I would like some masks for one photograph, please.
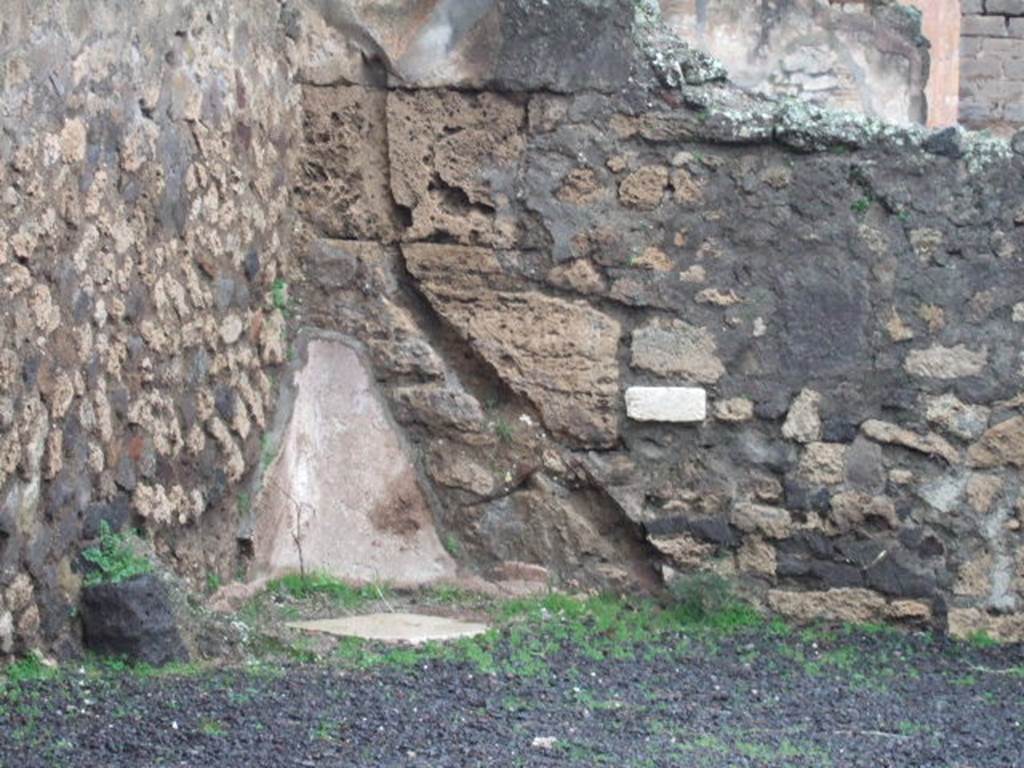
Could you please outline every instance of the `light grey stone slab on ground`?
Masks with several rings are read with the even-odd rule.
[[[417,644],[433,641],[443,641],[475,636],[484,633],[489,628],[486,624],[428,615],[401,613],[376,613],[342,618],[288,623],[288,627],[305,631],[387,642]]]

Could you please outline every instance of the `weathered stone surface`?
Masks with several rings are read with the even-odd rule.
[[[516,226],[508,211],[511,184],[524,149],[524,139],[519,130],[525,118],[522,106],[508,98],[494,94],[472,94],[453,91],[395,91],[388,93],[387,115],[391,189],[395,202],[410,211],[411,223],[401,234],[404,241],[422,240],[444,236],[462,243],[509,247],[517,243]]]
[[[993,638],[1005,642],[1019,642],[1024,641],[1024,615],[1019,614],[1009,615],[992,615],[976,608],[953,608],[948,613],[948,629],[951,636],[961,639],[966,639],[978,632],[984,632]]]
[[[0,654],[7,655],[11,654],[14,649],[14,625],[13,616],[10,611],[4,610],[0,612]]]
[[[417,423],[439,430],[452,429],[465,432],[472,432],[482,430],[484,423],[484,415],[479,403],[475,398],[462,390],[440,386],[428,385],[416,385],[405,387],[396,387],[391,393],[395,418],[402,423]]]
[[[548,428],[582,445],[610,445],[618,434],[619,392],[616,359],[620,330],[617,321],[583,303],[552,298],[534,291],[497,291],[490,288],[500,277],[500,268],[491,253],[477,249],[421,244],[403,248],[410,273],[417,278],[436,310],[445,318],[485,361],[495,369],[508,386],[527,397],[537,406]]]
[[[801,621],[810,621],[821,618],[856,623],[864,623],[888,618],[895,619],[926,620],[932,613],[926,604],[913,601],[897,601],[890,603],[878,594],[864,589],[842,588],[816,592],[789,592],[781,590],[771,590],[768,595],[768,603],[774,610]]]
[[[293,227],[291,174],[301,138],[300,105],[277,2],[222,0],[201,6],[181,0],[141,0],[128,8],[103,0],[87,7],[61,0],[45,6],[20,2],[5,4],[2,38],[4,69],[0,117],[0,185],[0,390],[0,498],[0,591],[16,578],[32,578],[32,603],[11,614],[19,649],[73,648],[78,641],[69,610],[78,599],[76,583],[62,574],[88,532],[92,506],[139,495],[135,513],[150,513],[147,524],[173,542],[174,565],[184,572],[233,557],[234,482],[259,451],[261,424],[272,401],[274,365],[287,351],[282,318],[269,295],[279,279],[279,296],[287,293],[283,271]],[[217,521],[203,527],[203,546],[194,546],[203,516]]]
[[[807,445],[801,454],[798,470],[799,477],[809,483],[819,485],[831,485],[841,483],[844,478],[844,461],[846,446],[842,444],[815,442]]]
[[[985,516],[990,510],[997,496],[1002,490],[1004,486],[1004,481],[1002,477],[995,475],[976,473],[970,473],[967,478],[966,487],[967,500],[973,510]]]
[[[729,423],[737,423],[751,420],[754,416],[754,403],[746,398],[741,397],[716,401],[713,408],[715,418],[721,421]]]
[[[959,452],[943,438],[933,433],[922,435],[900,427],[896,425],[878,420],[868,420],[861,425],[862,432],[871,439],[881,443],[896,445],[931,456],[940,457],[950,464],[956,464],[959,460]]]
[[[859,529],[868,518],[879,521],[894,529],[900,527],[893,500],[883,496],[872,496],[859,492],[851,491],[835,494],[831,500],[830,518],[841,533]]]
[[[291,416],[283,433],[277,436],[279,450],[267,473],[263,489],[255,505],[258,515],[251,536],[254,547],[253,574],[273,577],[298,570],[321,571],[356,582],[382,581],[411,585],[452,577],[455,564],[442,547],[411,462],[357,351],[341,339],[314,336],[305,342],[303,366],[296,372]]]
[[[906,371],[912,375],[944,380],[977,375],[983,370],[988,358],[986,349],[972,350],[963,345],[949,347],[934,345],[928,349],[911,351],[908,355],[905,364]]]
[[[846,482],[850,487],[861,491],[874,492],[883,490],[886,480],[884,468],[884,456],[882,447],[860,435],[852,442],[845,455],[845,476]]]
[[[189,655],[180,634],[175,613],[166,586],[154,574],[146,574],[118,583],[107,583],[86,587],[82,592],[81,612],[85,646],[93,652],[105,656],[126,657],[134,661],[160,666],[175,661],[188,661]]]
[[[957,579],[953,586],[953,591],[955,595],[982,598],[988,597],[992,590],[992,575],[995,568],[995,561],[991,553],[986,553],[964,564],[960,569],[957,575]]]
[[[988,429],[968,451],[968,462],[972,467],[987,468],[1007,465],[1024,468],[1024,417],[1018,416],[1006,420]]]
[[[965,440],[972,440],[978,438],[987,426],[990,409],[984,406],[968,405],[959,400],[955,395],[947,393],[943,396],[928,398],[926,406],[926,416],[930,422],[937,424],[950,433]]]
[[[619,198],[623,205],[634,208],[650,210],[657,207],[662,201],[666,193],[669,183],[669,177],[668,170],[661,166],[644,166],[634,171],[621,182],[619,188]]]
[[[694,423],[702,422],[707,416],[707,397],[704,389],[697,387],[631,387],[626,390],[625,397],[627,416],[636,421]]]
[[[548,274],[548,281],[555,285],[585,294],[601,294],[607,290],[607,284],[605,279],[589,260],[581,259],[574,261],[567,265],[563,265],[553,268]]]
[[[808,443],[820,440],[822,426],[820,416],[818,411],[821,400],[820,394],[812,390],[804,389],[798,396],[791,405],[782,428],[782,433],[786,438],[803,443]]]
[[[792,532],[792,520],[788,510],[759,504],[745,503],[739,503],[733,507],[730,517],[730,522],[736,527],[743,531],[750,533],[756,532],[772,539],[783,539]]]
[[[622,588],[638,580],[642,583],[651,578],[649,548],[640,545],[631,526],[624,525],[620,510],[605,496],[593,492],[573,493],[557,486],[543,474],[536,473],[528,487],[500,497],[474,510],[474,521],[468,532],[485,542],[488,554],[496,560],[544,564],[552,574],[563,574],[562,578],[580,578],[594,559],[604,565],[589,572],[589,579],[605,588]]]
[[[754,574],[759,576],[772,577],[776,575],[776,551],[772,545],[756,537],[747,537],[737,553],[737,568],[742,573]]]
[[[689,534],[678,534],[665,536],[651,536],[650,543],[675,566],[679,568],[697,568],[715,553],[716,548],[713,544],[699,540]]]
[[[632,336],[631,353],[631,365],[636,368],[652,372],[662,376],[676,376],[698,383],[708,384],[716,382],[726,371],[718,356],[714,337],[704,328],[696,327],[679,320],[668,322],[656,320],[634,331]]]
[[[386,109],[386,92],[358,86],[307,87],[302,92],[304,142],[299,160],[300,177],[294,191],[299,212],[327,236],[351,240],[377,240],[386,242],[395,240],[400,230],[399,217],[390,196]]]

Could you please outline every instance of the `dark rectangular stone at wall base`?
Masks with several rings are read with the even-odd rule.
[[[938,590],[934,576],[915,571],[903,564],[898,550],[886,553],[866,570],[867,586],[877,591],[890,596],[904,598],[917,598],[934,596]]]
[[[106,583],[85,587],[82,592],[81,607],[85,647],[99,655],[117,657],[158,666],[177,661],[188,661],[189,654],[180,634],[175,614],[167,588],[154,574],[146,574],[118,583]]]

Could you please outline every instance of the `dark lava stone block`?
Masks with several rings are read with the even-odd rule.
[[[182,640],[168,592],[164,584],[154,574],[146,574],[117,583],[106,583],[85,587],[82,592],[81,607],[85,647],[101,655],[125,657],[133,661],[159,666],[175,661],[188,661],[188,652]]]

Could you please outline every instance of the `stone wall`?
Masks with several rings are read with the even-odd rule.
[[[1008,135],[1024,125],[1024,3],[1020,0],[963,0],[962,11],[960,122],[971,129],[989,129],[995,133]]]
[[[1024,358],[1024,134],[1010,144],[951,130],[933,133],[754,95],[725,82],[722,66],[665,33],[650,2],[503,0],[393,2],[313,3],[140,3],[127,19],[116,3],[19,5],[4,21],[0,149],[0,272],[6,300],[0,311],[0,652],[72,639],[80,549],[103,521],[144,526],[164,563],[187,576],[230,575],[240,550],[294,568],[294,554],[272,551],[311,519],[327,535],[304,552],[329,564],[392,568],[421,540],[434,564],[420,581],[456,570],[496,578],[544,578],[566,587],[651,585],[702,568],[736,579],[752,598],[791,615],[903,620],[1024,638]],[[324,393],[298,408],[275,398],[277,371],[290,357],[297,386]],[[376,456],[388,471],[355,489],[343,480]],[[285,509],[294,478],[324,486]],[[285,330],[305,330],[293,355]]]
[[[289,229],[289,169],[299,112],[276,1],[176,1],[100,2],[14,0],[5,4],[0,29],[0,408],[0,655],[66,640],[77,601],[80,543],[95,536],[100,523],[143,525],[155,538],[158,552],[170,565],[192,575],[231,570],[236,504],[234,485],[258,459],[259,435],[273,401],[274,369],[285,357],[284,319],[271,294],[282,293]]]
[[[929,50],[921,34],[920,18],[899,4],[874,0],[783,0],[775,2],[751,2],[747,0],[660,0],[667,24],[681,37],[722,60],[736,83],[760,93],[800,98],[901,123],[925,122],[928,113],[925,89],[929,79]]]
[[[900,129],[795,103],[765,101],[712,82],[716,67],[678,46],[679,68],[659,49],[651,57],[660,82],[636,70],[553,94],[543,78],[496,88],[493,68],[468,64],[465,54],[487,40],[497,59],[517,43],[498,3],[480,25],[449,42],[450,58],[434,62],[460,88],[388,89],[357,81],[304,87],[305,142],[297,190],[304,214],[299,315],[303,324],[346,334],[363,343],[397,421],[411,443],[444,538],[463,560],[494,576],[522,563],[545,567],[555,582],[623,587],[705,567],[741,580],[756,598],[791,615],[908,620],[1019,638],[1024,630],[1024,508],[1019,469],[1024,460],[1024,359],[1021,355],[1024,227],[1023,149],[958,133]],[[600,7],[613,18],[630,10],[610,1]],[[428,23],[401,37],[434,34]]]

